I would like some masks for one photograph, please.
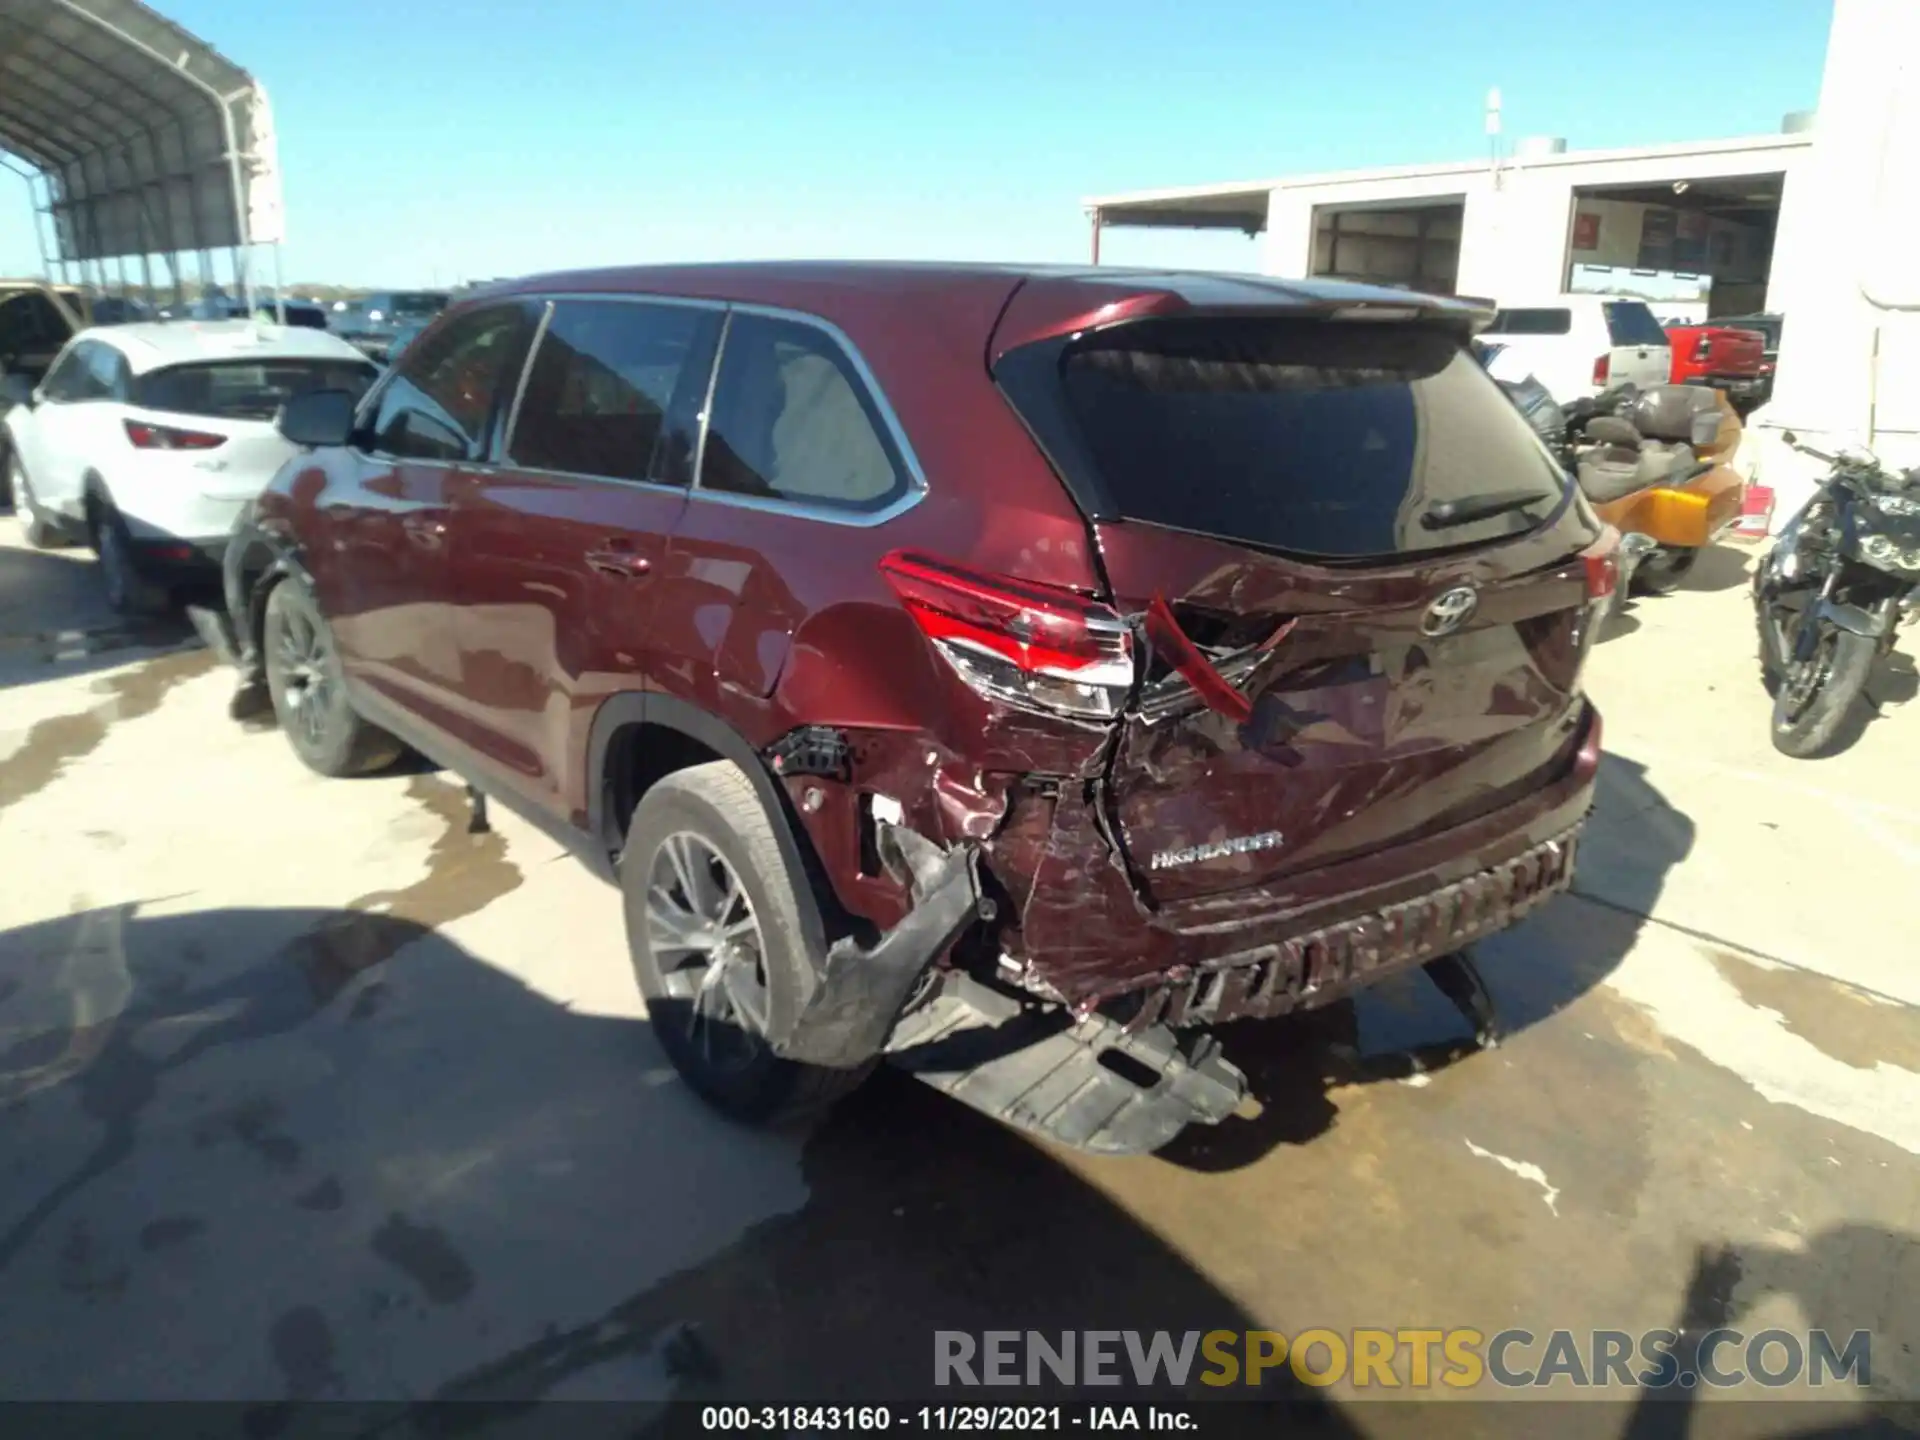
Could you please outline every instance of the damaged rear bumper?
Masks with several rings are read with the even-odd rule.
[[[1217,959],[1147,990],[1126,1028],[1135,1032],[1162,1023],[1173,1026],[1213,1024],[1243,1018],[1268,1018],[1329,1003],[1395,973],[1431,961],[1509,927],[1573,883],[1579,825],[1506,861],[1402,902]]]
[[[881,835],[895,865],[909,872],[914,903],[904,918],[869,946],[844,938],[830,946],[816,967],[809,993],[791,1015],[768,1035],[769,1047],[782,1058],[827,1068],[850,1069],[867,1063],[881,1052],[904,1009],[930,968],[982,914],[978,846],[965,844],[943,851],[913,831],[889,825]]]

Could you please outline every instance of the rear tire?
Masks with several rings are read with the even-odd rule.
[[[1825,753],[1861,699],[1879,648],[1874,640],[1832,626],[1821,636],[1821,648],[1808,664],[1818,671],[1810,692],[1791,664],[1780,665],[1772,713],[1771,738],[1776,751],[1793,758],[1816,758]]]
[[[139,571],[135,562],[131,535],[123,518],[110,502],[98,499],[90,508],[90,530],[103,594],[109,607],[118,614],[129,616],[152,615],[165,609],[169,599],[166,591],[148,581]]]
[[[1633,588],[1636,593],[1657,596],[1668,595],[1679,589],[1697,562],[1700,553],[1699,549],[1662,547],[1643,557],[1633,575]]]
[[[318,607],[297,581],[283,581],[270,592],[265,611],[262,648],[268,689],[278,721],[296,755],[313,771],[332,779],[368,774],[391,766],[403,752],[401,741],[358,716],[346,694],[337,648]]]
[[[631,958],[655,1035],[671,1062],[695,1092],[726,1115],[752,1124],[787,1123],[815,1114],[860,1085],[877,1062],[845,1070],[803,1064],[776,1056],[765,1037],[790,1021],[808,993],[809,973],[800,917],[806,879],[789,871],[776,840],[773,825],[748,776],[731,761],[716,761],[670,773],[648,790],[634,811],[619,864]]]

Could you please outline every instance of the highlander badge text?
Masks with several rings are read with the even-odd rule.
[[[1156,871],[1243,854],[1278,848],[1284,841],[1280,831],[1269,831],[1246,836],[1156,853],[1151,857],[1150,870]]]

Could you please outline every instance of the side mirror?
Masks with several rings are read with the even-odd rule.
[[[344,389],[321,389],[298,394],[284,403],[276,420],[276,428],[283,437],[295,444],[310,448],[345,446],[352,434],[356,404],[354,396]]]
[[[36,402],[35,392],[36,386],[32,378],[24,374],[8,373],[0,383],[0,393],[10,404],[32,409]]]

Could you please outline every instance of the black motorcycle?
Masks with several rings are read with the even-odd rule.
[[[1920,470],[1896,473],[1866,454],[1830,455],[1802,444],[1788,431],[1786,443],[1832,467],[1820,489],[1782,529],[1773,548],[1756,569],[1753,586],[1763,678],[1773,698],[1772,739],[1777,751],[1796,758],[1814,758],[1831,745],[1852,708],[1860,701],[1873,663],[1893,647],[1898,625],[1920,616]]]

